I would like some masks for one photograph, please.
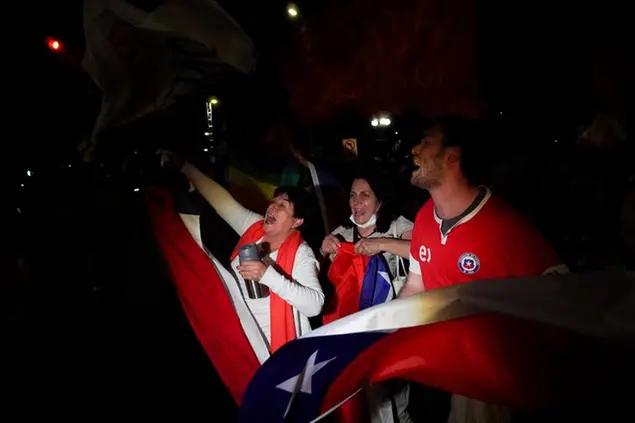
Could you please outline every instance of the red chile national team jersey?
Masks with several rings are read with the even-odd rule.
[[[421,275],[426,290],[470,282],[475,280],[514,277],[535,276],[560,270],[566,271],[566,267],[560,264],[557,254],[532,225],[520,216],[488,190],[482,202],[470,213],[463,218],[445,235],[440,234],[441,220],[435,214],[433,201],[429,200],[418,212],[414,226],[410,252],[410,271]]]

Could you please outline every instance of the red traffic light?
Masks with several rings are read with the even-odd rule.
[[[50,49],[56,52],[58,52],[62,50],[62,45],[60,41],[52,38],[48,38],[47,40],[47,44]]]

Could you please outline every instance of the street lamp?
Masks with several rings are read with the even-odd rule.
[[[219,99],[214,96],[210,96],[206,102],[207,131],[205,133],[208,143],[203,149],[204,152],[207,153],[213,152],[214,148],[214,132],[213,111],[214,107],[217,107],[220,103]],[[214,163],[215,159],[213,153],[210,158],[210,162]]]
[[[299,12],[297,7],[295,4],[291,3],[289,3],[287,7],[287,12],[290,18],[294,19],[298,17],[299,16]]]
[[[392,122],[390,118],[386,116],[383,116],[379,117],[373,117],[371,120],[371,126],[376,127],[386,127],[390,126]]]

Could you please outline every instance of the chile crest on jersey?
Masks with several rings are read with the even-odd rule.
[[[459,258],[458,263],[459,270],[463,273],[468,275],[475,274],[479,270],[480,266],[480,260],[476,255],[472,253],[467,252],[462,254]]]

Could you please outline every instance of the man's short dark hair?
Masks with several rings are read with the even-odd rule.
[[[475,122],[465,117],[454,115],[450,115],[433,119],[428,127],[439,126],[443,134],[443,143],[444,147],[456,147],[460,149],[461,153],[461,169],[465,177],[471,182],[476,182],[479,178],[483,165],[481,152],[483,149],[479,141],[477,126]]]
[[[475,126],[471,120],[460,116],[452,115],[437,118],[431,121],[430,127],[434,126],[438,126],[442,129],[444,145],[448,147],[453,146],[463,148],[473,142]]]

